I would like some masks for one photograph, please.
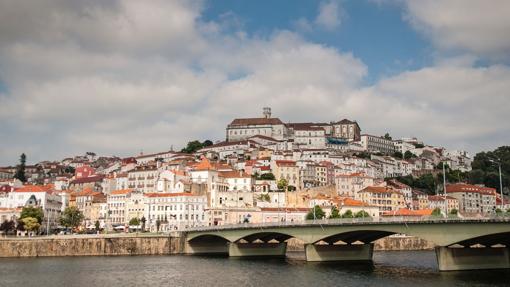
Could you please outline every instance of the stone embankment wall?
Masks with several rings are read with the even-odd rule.
[[[181,254],[184,249],[184,240],[178,232],[171,235],[147,236],[69,236],[47,237],[23,238],[8,238],[0,239],[0,257],[36,257],[59,256],[108,256],[131,255],[160,255]],[[434,244],[415,237],[386,237],[375,242],[374,250],[378,251],[407,250],[430,250],[434,248]],[[304,251],[304,246],[301,241],[294,239],[289,239],[287,251]]]
[[[374,242],[374,251],[393,251],[416,250],[430,250],[434,249],[435,245],[431,242],[415,237],[406,236],[398,237],[393,237],[389,236],[378,240]],[[302,242],[296,239],[289,239],[287,249],[289,251],[304,251],[304,246]]]
[[[24,257],[67,256],[104,256],[127,255],[164,255],[180,253],[182,248],[181,237],[167,236],[114,236],[110,237],[106,236],[88,236],[84,237],[76,236],[69,237],[29,238],[0,239],[0,257]]]

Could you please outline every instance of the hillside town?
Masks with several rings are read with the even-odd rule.
[[[247,223],[298,222],[310,219],[311,209],[318,218],[363,217],[377,218],[391,216],[415,217],[432,216],[490,216],[510,210],[510,203],[497,189],[478,184],[470,184],[461,177],[447,176],[442,184],[445,166],[450,174],[470,172],[472,159],[466,151],[450,150],[425,143],[416,138],[393,139],[387,134],[383,136],[363,133],[358,121],[346,119],[322,123],[305,122],[287,123],[271,115],[271,109],[265,107],[261,117],[233,119],[226,127],[226,138],[222,141],[191,142],[181,151],[168,150],[150,154],[141,153],[126,158],[99,156],[92,152],[56,161],[45,161],[32,165],[23,165],[23,179],[19,177],[20,165],[0,167],[0,223],[20,225],[23,210],[29,207],[42,209],[43,214],[33,234],[52,234],[63,230],[62,216],[71,208],[79,212],[82,220],[72,228],[76,231],[126,232],[131,231],[166,232],[193,227]],[[406,180],[429,178],[442,178],[433,186],[411,186]],[[18,235],[25,235],[27,230],[13,226]]]

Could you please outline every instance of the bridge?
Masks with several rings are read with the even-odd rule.
[[[196,227],[188,229],[184,232],[185,239],[184,254],[227,254],[231,257],[256,257],[260,256],[285,257],[288,238],[296,238],[303,242],[305,247],[306,260],[311,262],[336,261],[372,261],[374,241],[395,234],[403,234],[420,238],[432,242],[437,246],[435,250],[439,271],[458,270],[510,268],[510,218],[506,217],[482,218],[436,218],[432,217],[414,218],[391,217],[378,219],[368,218],[322,220],[299,222],[287,222]]]

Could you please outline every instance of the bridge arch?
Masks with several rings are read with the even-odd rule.
[[[361,242],[367,244],[379,239],[395,234],[397,234],[397,232],[381,230],[357,230],[353,231],[341,232],[317,239],[313,244],[323,241],[329,244],[333,244],[339,241],[341,241],[347,244],[351,244],[355,242]]]
[[[243,240],[244,240],[251,243],[257,240],[258,240],[262,241],[266,243],[270,241],[275,240],[279,242],[283,242],[291,238],[294,238],[295,236],[284,232],[270,231],[258,231],[258,232],[247,234],[240,237],[233,241],[234,242],[239,242]]]
[[[496,245],[505,245],[506,247],[510,247],[510,231],[506,232],[494,233],[485,235],[471,238],[464,240],[456,242],[451,245],[460,245],[466,247],[472,246],[478,244],[482,245],[486,247],[490,247]]]
[[[220,235],[214,234],[203,234],[187,239],[188,243],[226,243],[231,242],[230,240]]]

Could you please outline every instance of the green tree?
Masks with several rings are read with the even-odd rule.
[[[137,218],[133,218],[129,221],[129,225],[132,226],[136,226],[140,225],[140,220]]]
[[[352,218],[354,217],[353,212],[349,209],[350,210],[345,210],[347,211],[343,213],[342,218]]]
[[[432,211],[431,215],[434,216],[442,216],[442,214],[440,208],[436,208]]]
[[[306,216],[306,220],[321,219],[322,219],[325,217],[325,213],[320,206],[316,205],[308,212],[308,213]]]
[[[334,219],[341,218],[339,211],[339,209],[335,206],[333,206],[331,210],[331,213],[329,217],[330,219]]]
[[[31,217],[26,217],[22,219],[21,219],[24,225],[25,230],[34,232],[38,230],[39,229],[41,225],[38,221],[37,218]]]
[[[146,223],[146,219],[143,215],[141,219],[140,222],[141,220],[141,226],[142,224],[141,228],[141,231],[144,232],[145,230]]]
[[[156,224],[157,232],[159,232],[161,224],[161,222],[158,218],[156,221]]]
[[[0,231],[3,231],[6,235],[10,232],[14,230],[15,230],[15,222],[12,220],[6,220],[0,224]]]
[[[20,157],[20,163],[17,167],[16,172],[14,176],[14,178],[19,180],[24,183],[25,182],[27,181],[26,174],[25,176],[26,160],[26,156],[23,152]]]
[[[367,212],[363,210],[361,210],[357,212],[354,217],[359,218],[369,218],[370,216],[371,215]]]
[[[458,210],[456,209],[451,209],[449,213],[449,214],[453,216],[457,216],[458,214]]]
[[[469,182],[473,184],[484,184],[489,187],[496,188],[500,193],[498,162],[501,166],[503,186],[504,190],[503,191],[507,193],[508,187],[510,183],[510,146],[502,146],[492,151],[482,152],[476,154],[471,165],[472,169],[468,174]]]
[[[282,178],[283,179],[278,180],[277,184],[277,188],[280,190],[284,190],[288,185],[288,181],[286,179]]]
[[[275,180],[275,177],[273,173],[265,173],[259,176],[261,177],[258,177],[262,180]]]
[[[193,153],[203,148],[214,144],[209,140],[205,140],[205,141],[201,143],[200,141],[196,140],[195,140],[187,143],[187,146],[181,150],[181,152],[186,153]]]
[[[60,220],[61,225],[62,225],[69,228],[76,228],[80,225],[84,218],[84,216],[82,212],[76,207],[74,206],[70,206],[72,207],[67,207],[62,214]]]
[[[44,213],[41,207],[25,206],[27,207],[23,207],[23,208],[20,215],[20,219],[31,217],[37,219],[38,223],[41,224],[44,217]]]
[[[498,216],[503,214],[503,212],[500,208],[496,208],[495,211],[496,215],[498,215]]]
[[[95,228],[96,232],[100,230],[100,223],[97,219],[95,222]]]
[[[406,151],[404,154],[404,159],[407,159],[416,158],[416,155],[410,151]]]
[[[392,140],[392,138],[389,133],[385,133],[384,138],[384,139],[388,140]]]
[[[403,158],[403,154],[399,151],[395,151],[393,154],[393,157],[396,158],[400,159]]]

